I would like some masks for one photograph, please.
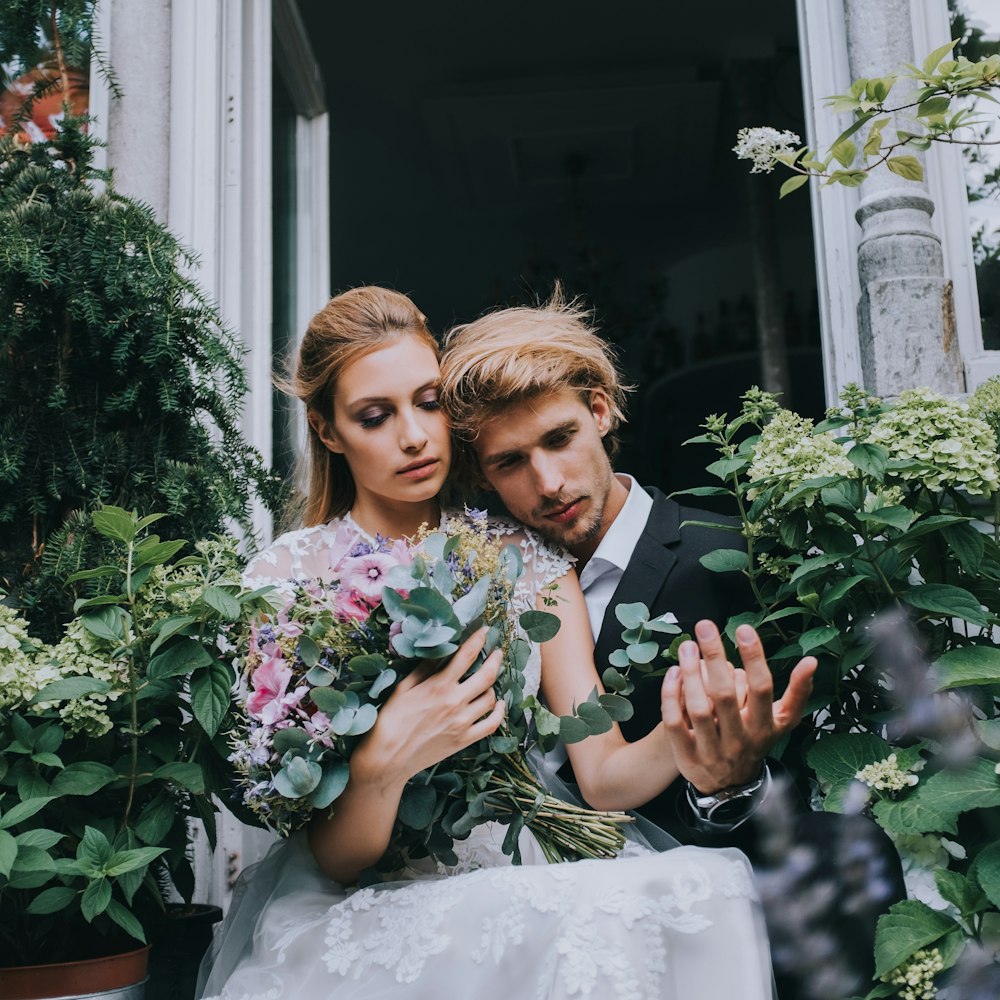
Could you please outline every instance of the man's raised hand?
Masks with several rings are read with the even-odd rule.
[[[711,621],[699,621],[695,629],[696,640],[683,643],[678,651],[679,665],[671,668],[664,679],[661,697],[662,720],[673,747],[679,771],[698,791],[706,794],[753,781],[760,772],[762,761],[774,744],[801,720],[818,661],[812,656],[803,657],[793,670],[786,691],[777,702],[773,697],[773,681],[757,632],[746,624],[736,628],[736,641],[744,673],[744,686],[735,667],[727,660],[719,632]]]

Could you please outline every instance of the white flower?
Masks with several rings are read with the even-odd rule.
[[[852,475],[854,468],[841,446],[828,434],[813,435],[813,421],[781,408],[764,428],[755,447],[748,477],[751,482],[772,477],[783,477],[785,491],[790,492],[806,480],[829,476]],[[752,489],[747,492],[748,499],[753,500],[760,490]]]
[[[899,767],[896,753],[891,753],[886,759],[869,764],[857,772],[855,776],[857,780],[863,782],[873,789],[879,791],[900,791],[905,788],[915,786],[919,780],[918,776],[910,771],[903,770]]]
[[[906,962],[880,978],[884,981],[901,988],[898,995],[903,1000],[933,1000],[937,995],[937,989],[934,983],[934,976],[945,968],[939,948],[917,950]]]
[[[750,172],[771,172],[776,164],[776,156],[792,152],[802,141],[796,133],[789,131],[782,131],[766,126],[740,129],[737,135],[737,143],[733,150],[739,159],[748,159],[754,161]]]
[[[971,494],[987,495],[997,489],[1000,478],[997,465],[997,442],[992,428],[983,420],[973,415],[966,403],[955,401],[925,388],[904,390],[895,406],[879,418],[868,440],[885,448],[893,459],[920,461],[924,468],[898,473],[899,478],[918,481],[931,490],[939,491],[945,487],[959,487]]]

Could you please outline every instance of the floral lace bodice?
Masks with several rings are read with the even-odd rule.
[[[324,524],[284,533],[251,560],[244,574],[244,582],[252,589],[269,585],[290,596],[292,581],[319,580],[328,583],[337,579],[336,564],[360,542],[375,543],[374,539],[348,514]],[[533,531],[502,519],[489,517],[488,526],[519,546],[525,569],[515,588],[511,612],[516,616],[535,607],[538,593],[565,574],[572,564],[572,559],[564,552],[548,545]],[[532,644],[531,654],[524,670],[525,694],[538,694],[540,682],[541,662],[538,647]],[[442,513],[442,528],[448,517],[463,516],[459,512],[451,511]]]

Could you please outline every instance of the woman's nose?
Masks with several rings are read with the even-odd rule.
[[[417,416],[415,411],[409,410],[400,414],[400,445],[403,451],[419,451],[427,444],[427,435]]]

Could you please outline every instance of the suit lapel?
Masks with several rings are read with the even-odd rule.
[[[611,652],[620,646],[622,628],[613,611],[618,604],[641,602],[651,609],[677,561],[677,555],[668,547],[679,540],[679,506],[654,488],[649,490],[654,502],[646,525],[625,571],[608,605],[595,648],[595,658],[599,671],[603,669]]]

